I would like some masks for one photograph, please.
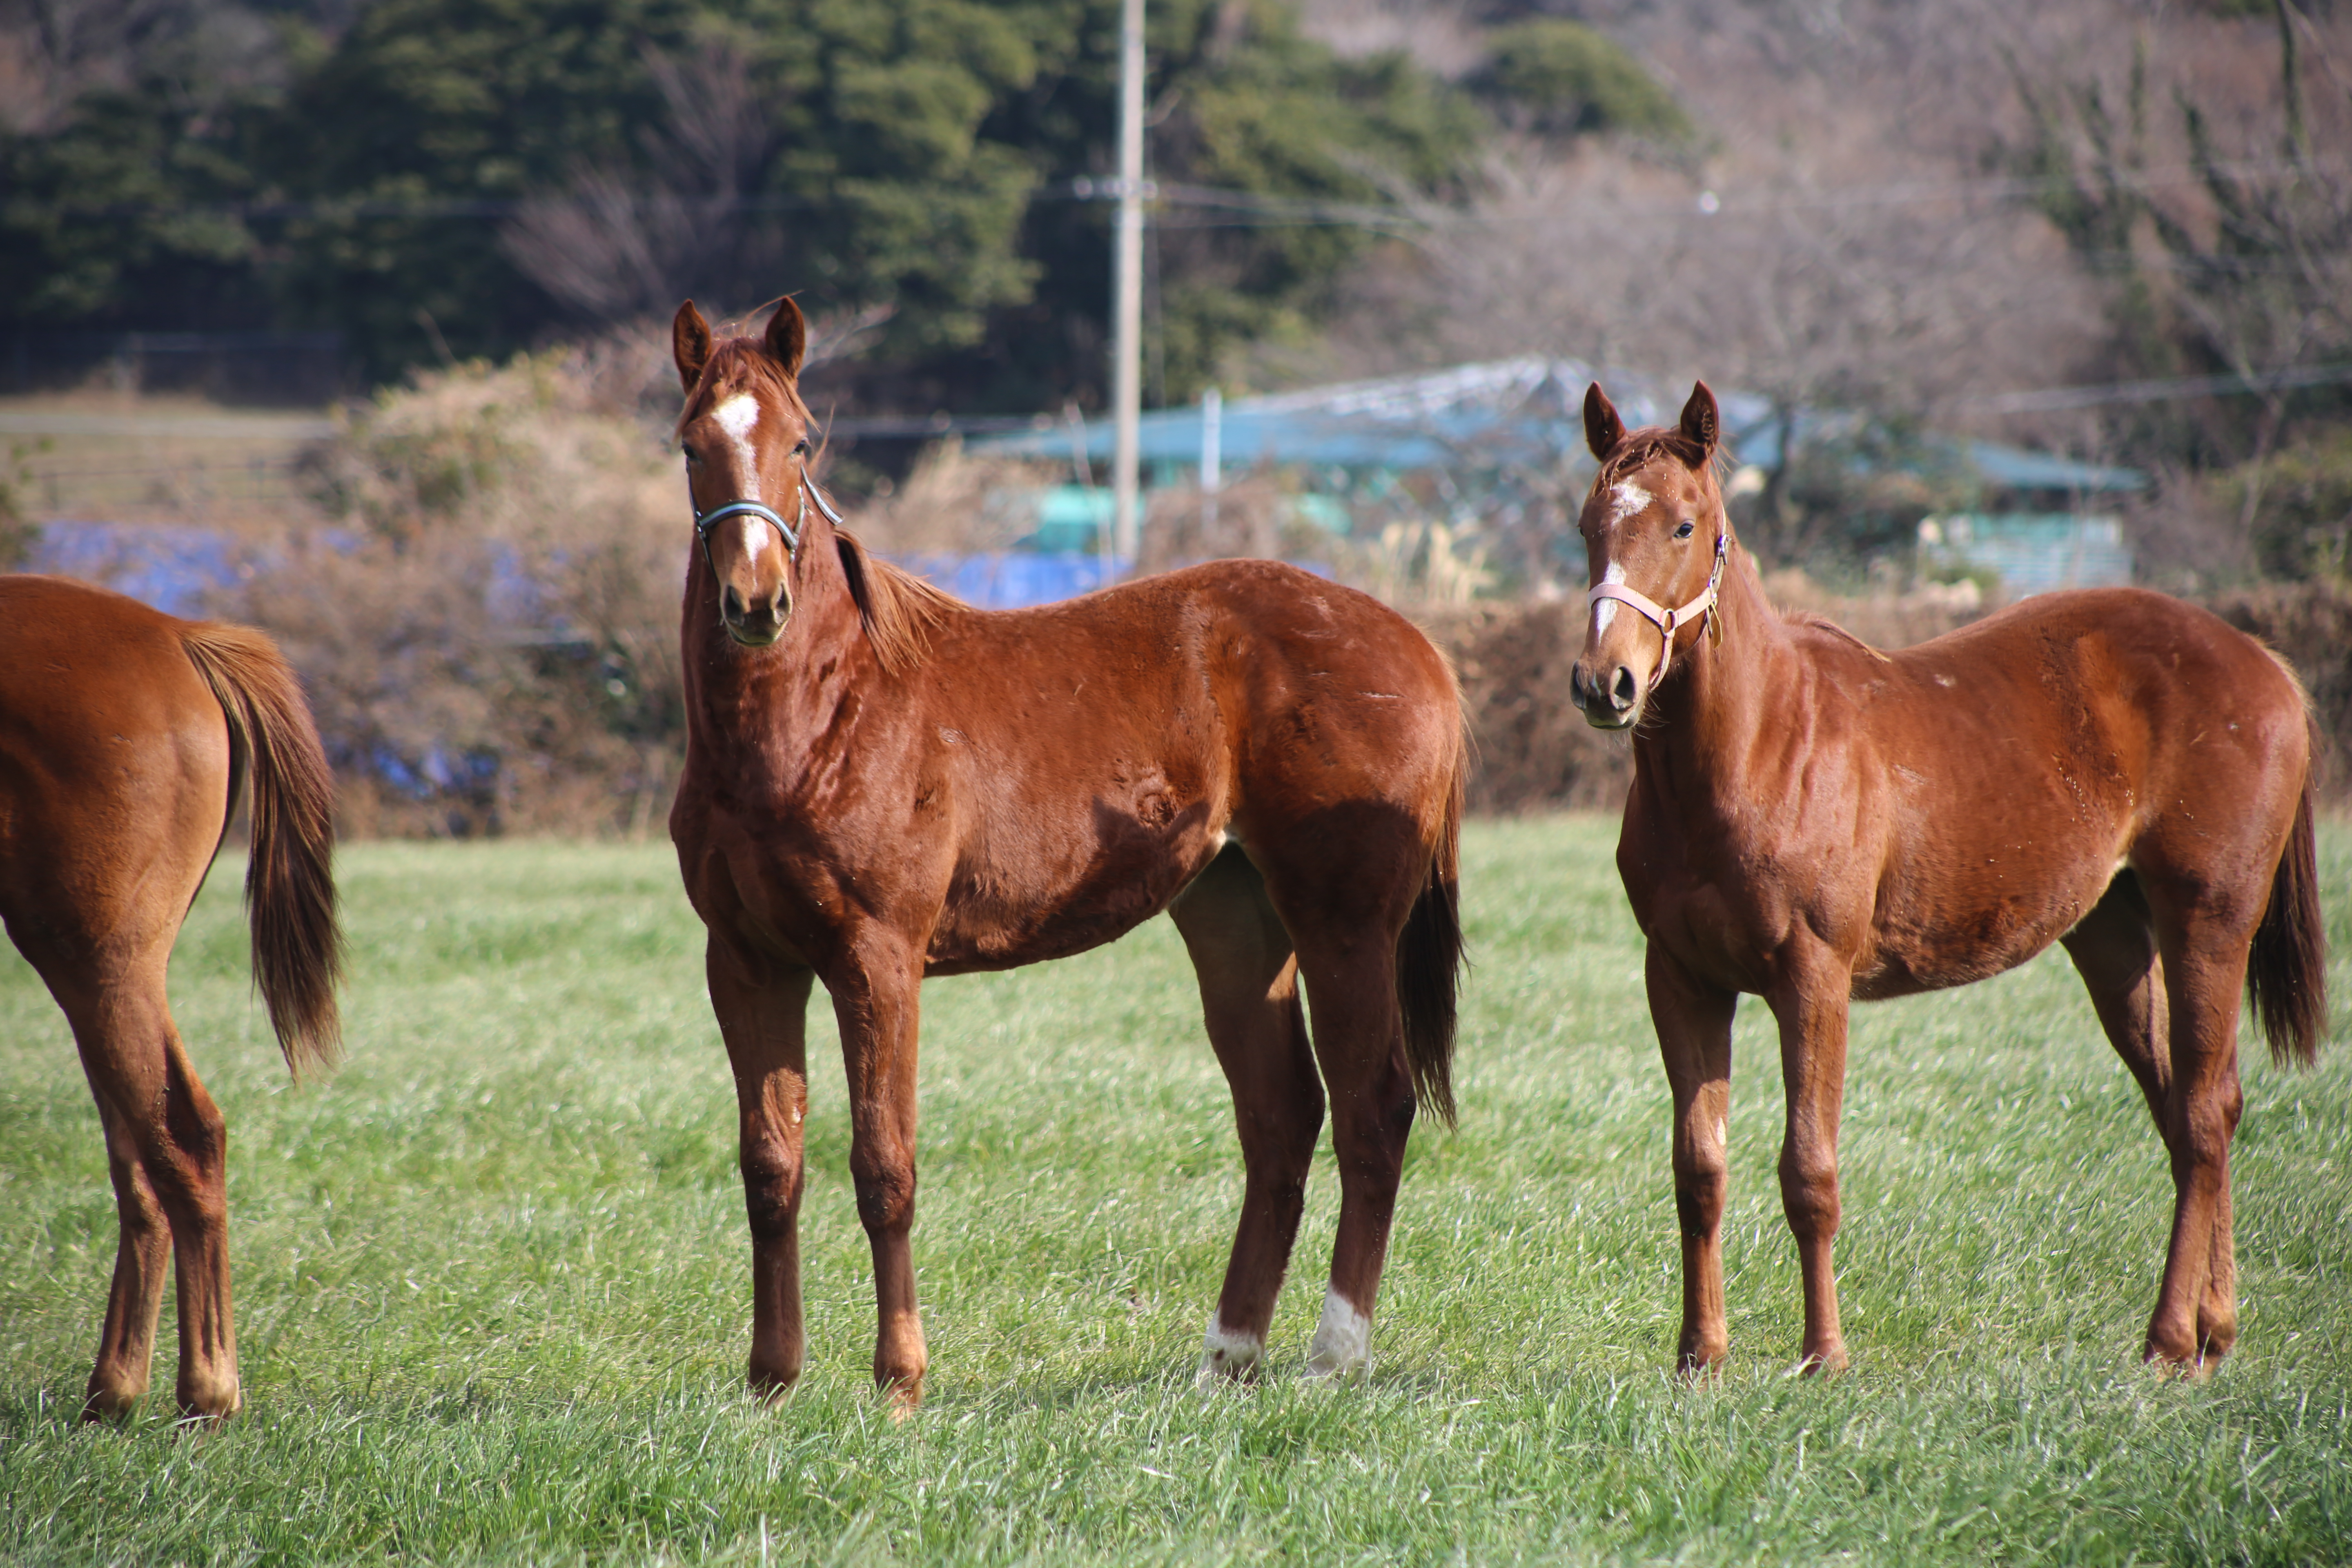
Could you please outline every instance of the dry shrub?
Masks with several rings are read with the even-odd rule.
[[[2339,805],[2352,799],[2352,585],[2322,582],[2244,588],[2214,595],[2207,604],[2226,621],[2263,639],[2294,666],[2310,696],[2318,728],[2318,783],[2323,795]]]
[[[1213,499],[1192,485],[1171,486],[1149,493],[1149,516],[1140,544],[1137,572],[1149,574],[1202,561],[1226,558],[1266,558],[1343,564],[1351,560],[1351,545],[1306,517],[1284,475],[1255,468],[1224,483]]]
[[[847,520],[862,540],[887,555],[918,557],[928,554],[977,552],[1005,550],[1034,525],[1034,496],[1059,480],[1056,467],[1024,459],[979,456],[965,451],[959,440],[948,439],[926,452],[904,482],[882,490]]]
[[[610,376],[579,355],[550,354],[427,374],[343,416],[339,433],[310,456],[316,493],[331,521],[255,554],[247,582],[220,598],[218,612],[269,628],[304,674],[343,793],[344,832],[364,834],[642,833],[659,818],[677,775],[684,734],[677,646],[678,584],[690,535],[682,488],[657,429],[614,406]]]

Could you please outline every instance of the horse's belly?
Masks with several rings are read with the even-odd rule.
[[[1992,866],[1976,876],[1946,883],[1943,892],[1960,894],[1933,910],[1935,889],[1916,907],[1903,900],[1882,908],[1871,944],[1853,972],[1853,994],[1857,1000],[1874,1000],[1968,984],[2004,972],[2032,958],[2072,930],[2098,901],[2113,874],[2110,868],[2086,866],[2037,875],[2029,869]]]
[[[1084,864],[1055,879],[1011,877],[985,862],[960,869],[928,951],[926,973],[941,974],[1003,969],[1071,955],[1114,940],[1167,908],[1223,847],[1224,833],[1196,821],[1169,824],[1160,832],[1125,833],[1096,844]]]

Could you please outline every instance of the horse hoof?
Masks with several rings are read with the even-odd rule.
[[[922,1377],[919,1376],[913,1378],[894,1380],[882,1387],[887,1413],[894,1423],[903,1423],[919,1412],[923,1397]]]
[[[232,1379],[226,1386],[182,1387],[175,1392],[180,1424],[205,1426],[217,1426],[242,1409],[241,1385]]]
[[[80,1421],[87,1424],[126,1421],[135,1413],[143,1397],[144,1390],[131,1392],[94,1385],[89,1388],[79,1416]]]

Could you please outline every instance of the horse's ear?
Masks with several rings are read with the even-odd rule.
[[[782,300],[766,327],[765,337],[768,351],[777,360],[787,378],[798,376],[804,357],[806,340],[806,328],[803,315],[794,301],[788,297]]]
[[[673,321],[673,357],[684,391],[691,395],[711,354],[713,342],[711,329],[690,298],[681,305]]]
[[[1712,458],[1720,442],[1720,421],[1717,405],[1712,391],[1704,381],[1696,381],[1689,398],[1681,413],[1679,426],[1681,432],[1702,449],[1702,463]]]
[[[1597,381],[1590,384],[1584,400],[1583,414],[1588,445],[1596,459],[1605,461],[1625,434],[1625,428],[1618,413]]]

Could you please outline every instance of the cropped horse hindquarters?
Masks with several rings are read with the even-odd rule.
[[[251,853],[247,885],[256,979],[289,1068],[331,1058],[340,1034],[334,990],[341,958],[331,866],[332,782],[298,681],[264,635],[241,627],[181,621],[102,590],[56,578],[0,576],[0,918],[69,1019],[104,1126],[121,1226],[120,1248],[85,1416],[125,1411],[146,1393],[166,1261],[175,1264],[180,1344],[177,1396],[183,1413],[217,1418],[240,1405],[226,1242],[225,1121],[190,1063],[167,1006],[164,976],[174,939],[226,833],[246,775],[252,777]]]
[[[1405,1145],[1417,1104],[1450,1118],[1455,984],[1461,956],[1456,847],[1466,756],[1453,673],[1417,629],[1376,601],[1274,562],[1217,562],[1031,611],[977,612],[869,554],[838,521],[808,470],[808,419],[794,382],[804,329],[788,300],[761,335],[719,342],[689,301],[674,324],[690,499],[698,519],[726,518],[688,547],[682,629],[689,745],[671,826],[688,896],[709,929],[708,984],[736,1079],[753,1267],[752,1387],[787,1388],[804,1364],[797,1225],[803,1185],[805,1003],[821,980],[839,1023],[850,1093],[852,1175],[874,1255],[879,1316],[874,1376],[903,1404],[919,1400],[928,1361],[912,1277],[918,998],[924,976],[1010,968],[1098,946],[1164,909],[1178,925],[1196,968],[1210,1038],[1234,1089],[1246,1175],[1240,1228],[1203,1348],[1203,1373],[1244,1375],[1256,1368],[1303,1209],[1304,1184],[1329,1091],[1343,1198],[1326,1305],[1308,1365],[1333,1373],[1364,1366]],[[1310,1041],[1300,985],[1315,1005]]]
[[[1726,1196],[1731,1019],[1739,993],[1763,995],[1780,1025],[1788,1103],[1780,1181],[1805,1288],[1804,1365],[1845,1363],[1831,1255],[1840,1214],[1836,1151],[1850,1003],[1957,985],[2002,972],[2059,942],[2078,967],[2106,1034],[2139,1084],[2172,1161],[2176,1217],[2144,1354],[2158,1363],[2200,1368],[2229,1352],[2237,1331],[2228,1152],[2243,1106],[2235,1056],[2239,994],[2249,990],[2277,1061],[2309,1064],[2326,1025],[2326,960],[2313,835],[2310,718],[2294,676],[2265,648],[2203,611],[2153,593],[2120,589],[2044,595],[1915,648],[1883,654],[1822,621],[1777,615],[1731,529],[1714,475],[1718,424],[1713,395],[1700,383],[1675,427],[1627,431],[1597,384],[1585,401],[1588,440],[1601,467],[1581,513],[1593,607],[1571,695],[1597,727],[1632,730],[1635,768],[1617,858],[1647,949],[1647,989],[1674,1100],[1673,1161],[1685,1264],[1680,1362],[1704,1368],[1727,1352],[1719,1231]]]

